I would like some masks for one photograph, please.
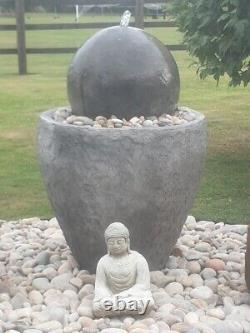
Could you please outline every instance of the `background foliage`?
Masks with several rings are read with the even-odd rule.
[[[229,85],[249,84],[250,78],[250,0],[173,0],[172,5],[172,13],[175,17],[179,28],[184,35],[184,40],[191,55],[197,57],[199,61],[197,71],[202,79],[211,74],[217,80],[226,73],[231,79]]]

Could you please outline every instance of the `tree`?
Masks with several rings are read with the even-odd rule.
[[[198,58],[198,67],[197,72],[202,79],[211,74],[217,80],[226,73],[231,79],[229,84],[235,86],[242,83],[246,86],[250,81],[250,0],[173,0],[171,12],[175,17],[180,31],[184,33],[184,42],[187,46],[189,53]]]

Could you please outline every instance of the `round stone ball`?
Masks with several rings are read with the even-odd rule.
[[[114,26],[100,31],[88,40],[77,52],[69,68],[68,75],[68,95],[72,110],[72,114],[80,116],[87,116],[93,118],[99,115],[109,118],[111,115],[115,115],[119,118],[124,118],[128,120],[134,116],[158,116],[164,113],[173,114],[179,97],[180,85],[179,72],[175,61],[168,49],[159,40],[140,29],[129,27]]]

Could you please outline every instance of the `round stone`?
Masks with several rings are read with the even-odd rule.
[[[68,272],[70,273],[64,273],[55,277],[51,280],[51,285],[54,289],[63,290],[69,289],[73,290],[74,286],[70,284],[70,281],[72,277],[72,273]]]
[[[206,261],[205,265],[207,268],[211,268],[215,270],[216,271],[225,270],[225,263],[220,259],[216,259],[217,258],[213,259],[210,259]]]
[[[171,332],[174,331],[176,331],[182,333],[186,332],[191,328],[188,324],[184,323],[177,323],[171,326]]]
[[[77,310],[79,315],[82,316],[86,317],[93,318],[93,314],[92,307],[85,305],[80,305]]]
[[[221,320],[224,320],[225,319],[225,315],[224,311],[220,308],[211,308],[213,309],[208,309],[207,311],[207,315],[217,318]]]
[[[186,266],[186,267],[189,271],[191,274],[196,273],[200,273],[201,269],[201,267],[198,261],[189,261]]]
[[[14,310],[15,309],[22,308],[24,304],[27,300],[27,298],[21,293],[17,293],[11,300],[11,302],[10,302]]]
[[[50,288],[50,284],[48,279],[46,278],[36,278],[32,281],[32,285],[35,289],[40,290],[48,290]]]
[[[153,126],[153,122],[150,120],[145,120],[142,125],[145,127],[152,127]]]
[[[43,332],[47,332],[46,333],[57,329],[61,329],[62,327],[61,323],[55,320],[52,320],[47,322],[41,323],[36,325],[36,328],[43,331]]]
[[[173,283],[169,283],[165,288],[166,292],[171,296],[174,296],[176,294],[182,294],[183,290],[183,287],[181,283],[175,282],[171,282]]]
[[[211,326],[216,332],[223,333],[244,333],[242,325],[238,322],[237,321],[223,320],[224,321],[219,321],[211,324]]]
[[[53,267],[50,267],[46,268],[44,271],[43,269],[43,274],[50,280],[51,280],[55,277],[57,276],[57,272]]]
[[[196,250],[202,252],[209,252],[211,249],[211,245],[205,242],[201,242],[199,243],[195,246],[195,248]]]
[[[168,324],[163,321],[158,321],[157,324],[159,331],[159,333],[166,333],[170,332],[170,329]]]
[[[137,28],[117,26],[101,30],[88,40],[77,52],[69,69],[68,78],[68,93],[73,115],[86,116],[93,118],[100,115],[110,118],[115,109],[116,116],[121,119],[124,118],[129,119],[135,116],[159,116],[165,113],[173,114],[179,97],[180,83],[178,70],[175,62],[171,54],[163,44],[154,37],[143,31]]]
[[[176,323],[180,323],[182,321],[177,315],[169,314],[165,314],[167,315],[163,315],[163,316],[159,318],[164,321],[170,326],[174,325]]]
[[[161,271],[153,271],[151,272],[150,273],[150,277],[151,283],[152,283],[158,287],[161,288],[165,286],[166,286],[167,282],[167,278],[165,274]]]
[[[49,264],[50,255],[49,252],[45,251],[43,251],[39,253],[36,258],[35,261],[37,265],[45,265]]]
[[[215,277],[216,275],[216,271],[214,269],[210,268],[204,268],[201,273],[201,274],[203,278],[203,279],[207,280],[205,279],[211,279]]]
[[[191,230],[195,230],[197,223],[196,224],[196,219],[192,216],[188,216],[186,220],[185,225],[187,228],[187,229],[191,231]]]
[[[199,316],[194,312],[189,312],[189,313],[185,315],[184,320],[184,322],[191,326],[194,326],[199,320]]]
[[[94,286],[91,284],[85,284],[81,289],[78,294],[79,299],[81,299],[88,295],[92,294],[94,291]]]
[[[43,301],[43,297],[41,293],[37,290],[32,290],[29,294],[29,298],[32,304],[36,305],[37,304],[41,304]]]
[[[186,257],[186,259],[189,260],[196,260],[200,259],[203,255],[202,253],[193,249],[191,249],[187,252]]]
[[[201,286],[196,288],[192,290],[191,289],[190,296],[193,298],[198,299],[207,300],[212,297],[213,293],[213,292],[209,287],[205,286]]]
[[[190,278],[192,282],[192,287],[197,288],[195,287],[199,287],[203,285],[203,280],[200,275],[196,274],[192,274],[189,276],[189,280]]]
[[[171,298],[165,291],[165,290],[161,292],[159,291],[155,292],[153,295],[155,302],[155,303],[157,306],[161,306],[167,303],[170,303],[171,302]]]
[[[66,262],[63,262],[61,266],[58,269],[58,275],[67,274],[65,273],[70,273],[72,269],[72,267],[69,261],[64,261]]]
[[[64,308],[60,307],[58,307],[50,306],[48,310],[49,310],[50,316],[50,318],[59,322],[60,322],[63,326],[65,322],[66,310]]]
[[[200,333],[200,330],[196,328],[191,328],[187,330],[186,333]],[[204,330],[203,331],[204,333]]]
[[[210,278],[212,279],[205,280],[204,283],[205,285],[213,290],[213,292],[217,292],[218,285],[218,281],[217,278]]]
[[[116,328],[108,328],[106,329],[101,330],[101,333],[126,333],[128,332],[122,329]]]

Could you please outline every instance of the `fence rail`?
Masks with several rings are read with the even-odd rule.
[[[77,23],[67,23],[25,24],[24,0],[15,0],[16,6],[16,24],[0,24],[0,31],[17,31],[17,48],[0,48],[0,55],[18,55],[18,60],[19,74],[27,74],[27,54],[58,54],[75,53],[78,49],[75,47],[42,48],[27,48],[25,41],[25,32],[30,30],[34,31],[43,30],[62,30],[85,29],[101,29],[120,24],[116,22]],[[135,0],[136,2],[135,22],[131,22],[130,26],[136,26],[140,28],[163,28],[176,27],[175,21],[155,22],[145,22],[144,19],[143,8],[145,0]],[[182,44],[176,45],[166,45],[171,51],[181,51],[186,50],[186,46]]]
[[[79,49],[75,47],[71,47],[63,48],[58,47],[56,48],[26,48],[26,53],[29,54],[61,54],[74,53]],[[0,55],[14,55],[18,54],[18,50],[14,48],[7,48],[5,49],[0,49]],[[169,44],[165,45],[169,50],[174,51],[181,51],[186,50],[186,46],[184,45],[167,45]]]
[[[100,29],[110,27],[115,25],[119,25],[119,22],[98,22],[96,23],[55,23],[49,24],[51,23],[41,24],[26,24],[25,26],[25,30],[62,30],[85,29]],[[176,27],[176,25],[174,21],[168,21],[164,22],[144,22],[144,27],[147,28],[158,28]],[[5,31],[16,31],[17,27],[16,24],[0,24],[0,30]],[[135,26],[135,25],[134,21],[129,24],[131,26]]]

